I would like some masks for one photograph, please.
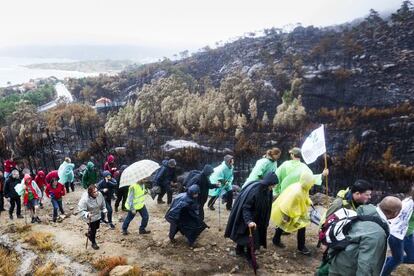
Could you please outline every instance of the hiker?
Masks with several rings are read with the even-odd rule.
[[[368,221],[361,220],[354,223],[346,236],[346,238],[349,243],[344,250],[334,253],[334,249],[329,249],[328,256],[332,254],[329,263],[329,275],[379,275],[383,266],[386,254],[387,247],[388,227],[388,220],[395,218],[401,210],[401,202],[397,197],[387,196],[381,201],[377,207],[370,204],[361,206],[357,209],[358,215],[376,217],[381,219],[380,223],[368,220]]]
[[[87,221],[89,227],[88,232],[86,235],[92,243],[92,248],[98,251],[99,247],[96,242],[96,235],[97,229],[99,229],[101,217],[101,212],[105,213],[107,212],[106,207],[105,200],[103,196],[97,189],[95,185],[91,185],[83,194],[78,204],[78,208],[82,218]]]
[[[59,170],[54,170],[50,172],[46,175],[45,180],[47,181],[45,182],[49,184],[53,181],[51,180],[59,180],[58,171]],[[62,182],[61,184],[63,184]]]
[[[200,192],[197,198],[199,205],[199,214],[201,219],[204,220],[204,206],[207,201],[208,197],[209,189],[218,188],[221,186],[217,184],[211,184],[209,177],[213,173],[214,169],[211,165],[205,165],[202,171],[191,171],[184,182],[185,186],[187,190],[194,185],[198,185]]]
[[[103,174],[103,179],[98,182],[97,187],[98,191],[104,196],[106,207],[107,213],[106,211],[108,221],[105,221],[105,215],[106,214],[102,213],[101,221],[105,223],[108,223],[111,229],[112,229],[116,228],[112,222],[112,215],[113,211],[112,209],[111,202],[114,191],[117,187],[117,183],[115,179],[113,179],[111,173],[108,171],[104,171]]]
[[[110,172],[112,177],[115,177],[115,173],[117,170],[117,166],[115,162],[115,158],[112,154],[108,155],[106,162],[104,164],[104,171],[108,171]]]
[[[35,181],[34,182],[29,174],[25,174],[23,181],[24,187],[23,185],[24,191],[23,201],[26,208],[30,211],[31,217],[31,223],[41,223],[41,221],[37,214],[38,209],[39,205],[39,201],[41,193],[42,193]]]
[[[127,202],[125,203],[125,207],[128,211],[127,217],[125,219],[122,226],[122,231],[123,235],[128,235],[129,233],[127,230],[131,221],[133,220],[137,212],[139,212],[141,216],[142,220],[139,229],[139,234],[149,234],[151,231],[145,229],[148,223],[149,215],[147,209],[145,205],[145,199],[147,192],[145,185],[149,180],[145,178],[130,186],[128,192]]]
[[[0,214],[3,211],[7,211],[4,208],[4,194],[5,180],[6,182],[4,175],[3,176],[3,171],[0,171]]]
[[[73,193],[75,189],[74,186],[74,174],[73,170],[75,165],[71,163],[71,159],[69,157],[65,157],[64,161],[60,166],[58,170],[59,179],[59,183],[62,183],[66,188],[66,193],[70,193],[69,186],[71,189]]]
[[[365,180],[359,179],[354,182],[354,184],[345,190],[342,190],[337,193],[337,198],[331,203],[326,212],[325,218],[327,218],[338,210],[344,208],[356,211],[357,208],[361,205],[367,204],[371,197],[372,192],[373,188],[372,184]]]
[[[298,182],[303,172],[306,171],[313,174],[309,167],[305,163],[301,162],[301,149],[294,146],[289,152],[291,159],[282,163],[281,166],[276,169],[276,174],[278,177],[280,182],[275,188],[273,192],[274,196],[278,196],[285,189],[290,185]],[[316,185],[322,185],[322,177],[326,177],[329,173],[329,169],[324,169],[322,173],[314,176]]]
[[[215,210],[214,205],[215,202],[218,198],[220,201],[220,196],[222,195],[226,202],[226,210],[232,210],[233,196],[232,184],[233,182],[234,160],[233,156],[229,155],[226,155],[223,162],[218,166],[214,168],[214,172],[211,175],[209,179],[212,184],[220,184],[220,188],[210,189],[209,194],[211,197],[208,204],[210,210]]]
[[[281,237],[284,232],[291,233],[297,230],[297,248],[298,252],[309,257],[311,253],[305,245],[306,226],[310,224],[309,209],[312,203],[308,193],[315,183],[315,179],[312,173],[306,170],[301,174],[299,182],[293,184],[286,188],[273,203],[272,208],[271,220],[277,227],[272,241],[275,246],[282,248],[286,247],[281,241]]]
[[[407,197],[402,201],[402,208],[397,218],[393,219],[390,228],[390,236],[388,240],[389,247],[391,251],[392,255],[387,258],[381,275],[386,276],[391,275],[391,273],[398,265],[402,263],[409,264],[414,264],[414,214],[413,210],[414,206],[414,202],[413,198],[414,194],[414,186],[412,186],[409,192]],[[406,254],[404,257],[404,251]]]
[[[267,173],[271,172],[275,172],[277,168],[277,161],[280,157],[282,151],[278,148],[273,148],[268,150],[267,150],[266,154],[260,159],[257,161],[254,167],[243,185],[243,186],[251,182],[261,180]]]
[[[98,173],[93,162],[89,161],[86,166],[86,168],[82,176],[81,183],[84,189],[88,189],[89,186],[97,183],[98,175]]]
[[[186,192],[180,194],[175,198],[165,216],[166,220],[170,223],[169,238],[172,243],[176,242],[174,238],[177,232],[180,231],[187,239],[190,247],[194,247],[194,244],[197,238],[201,233],[207,226],[204,222],[199,215],[199,204],[197,198],[200,193],[200,188],[196,185],[191,185]]]
[[[162,163],[161,167],[156,173],[154,179],[154,185],[158,187],[159,187],[160,191],[158,195],[157,203],[160,204],[165,204],[165,203],[162,199],[165,194],[167,194],[167,205],[171,204],[172,200],[172,192],[173,194],[171,187],[176,181],[176,163],[175,159],[170,159],[168,160],[163,160]]]
[[[235,201],[234,206],[230,214],[225,232],[225,237],[229,238],[236,243],[236,255],[246,257],[250,263],[251,261],[251,255],[250,253],[252,249],[249,243],[249,235],[251,229],[254,243],[254,250],[260,248],[260,246],[267,247],[267,229],[269,224],[269,220],[271,212],[272,200],[272,188],[279,182],[274,172],[270,172],[264,176],[262,180],[251,182],[243,188]]]
[[[4,169],[4,178],[7,180],[10,175],[13,168],[17,168],[17,165],[15,161],[14,160],[14,154],[12,153],[10,158],[4,161],[3,165]]]
[[[63,207],[62,197],[65,195],[65,187],[55,179],[52,179],[51,183],[47,184],[46,191],[45,189],[46,196],[50,198],[53,208],[53,222],[57,222],[58,212],[58,208],[62,215],[66,214],[65,213]]]
[[[128,193],[128,186],[124,186],[120,188],[119,187],[120,180],[123,172],[128,166],[126,165],[122,165],[119,171],[119,176],[117,180],[118,186],[116,197],[115,206],[115,212],[118,212],[119,205],[121,204],[122,211],[127,211],[126,207],[125,209],[125,204],[127,199]]]
[[[36,183],[41,192],[41,193],[39,196],[39,204],[40,208],[43,208],[43,203],[42,203],[44,195],[44,193],[46,186],[47,182],[46,184],[45,174],[44,171],[40,170],[41,171],[38,171],[36,175],[34,180]]]
[[[16,208],[16,212],[17,218],[24,218],[21,214],[21,202],[20,195],[16,192],[15,187],[17,185],[21,183],[20,178],[19,172],[16,168],[12,169],[11,174],[6,181],[4,191],[5,198],[8,198],[10,202],[9,215],[9,216],[12,221],[13,217],[13,213],[15,206]]]

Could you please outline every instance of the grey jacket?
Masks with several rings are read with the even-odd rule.
[[[82,218],[87,221],[89,221],[89,216],[90,218],[90,222],[94,222],[101,219],[101,212],[106,213],[107,211],[105,201],[103,196],[102,193],[98,192],[98,196],[95,198],[89,196],[87,190],[82,196],[78,204],[78,209]]]

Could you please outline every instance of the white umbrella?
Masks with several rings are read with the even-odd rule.
[[[120,183],[119,187],[129,186],[139,181],[152,175],[156,170],[160,168],[159,164],[151,160],[143,160],[136,162],[126,168],[123,172],[121,176]]]

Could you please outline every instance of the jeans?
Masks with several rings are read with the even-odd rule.
[[[387,257],[383,270],[381,274],[382,276],[389,275],[399,264],[403,263],[410,264],[414,264],[414,234],[410,234],[412,235],[407,236],[402,240],[390,235],[388,240],[389,246],[391,250],[392,256]],[[404,257],[404,251],[406,254]]]
[[[300,229],[297,232],[297,246],[298,250],[303,250],[305,247],[306,232],[306,228],[305,227]],[[281,237],[284,231],[282,229],[278,228],[277,228],[273,239],[273,243],[277,243],[276,244],[281,242]]]
[[[0,193],[0,211],[4,211],[4,195],[2,190]]]
[[[129,186],[127,186],[119,188],[117,194],[117,198],[115,202],[115,208],[117,209],[121,202],[121,206],[122,210],[125,210],[125,204],[127,199],[128,191]]]
[[[74,182],[67,182],[65,183],[66,193],[69,193],[70,192],[69,187],[70,187],[73,193],[75,189],[74,184]]]
[[[231,210],[233,202],[233,192],[234,191],[230,190],[223,195],[223,199],[225,199],[226,203],[226,208],[227,210]],[[213,196],[215,197],[211,197],[208,203],[208,206],[214,206],[215,201],[218,199],[218,196]]]
[[[97,229],[99,229],[100,224],[100,220],[99,220],[89,223],[88,237],[92,244],[96,244],[96,235]]]
[[[167,194],[167,204],[171,204],[172,200],[173,191],[172,190],[169,184],[165,187],[166,186],[160,186],[161,190],[159,195],[158,196],[158,202],[161,202],[164,195]]]
[[[21,214],[21,204],[20,197],[13,197],[15,198],[10,198],[10,204],[9,215],[12,215],[15,207],[16,205],[16,212],[17,216],[20,216]]]
[[[58,209],[60,210],[61,214],[65,214],[64,213],[62,202],[62,199],[53,199],[52,197],[51,201],[53,208],[53,220],[56,220],[58,215]]]
[[[144,231],[147,225],[149,220],[149,215],[145,205],[144,207],[137,211],[141,216],[142,219],[140,227],[139,226],[139,231]],[[130,223],[134,218],[136,214],[132,214],[132,213],[133,212],[129,211],[125,220],[123,223],[122,228],[123,231],[127,231],[128,228]]]
[[[107,213],[108,223],[112,223],[112,218],[113,210],[111,204],[111,199],[109,198],[110,199],[105,199],[106,207],[107,211],[108,211]],[[105,214],[103,213],[101,213],[101,219],[104,220]]]

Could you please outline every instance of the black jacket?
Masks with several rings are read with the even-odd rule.
[[[235,202],[229,217],[225,233],[225,237],[228,237],[238,244],[246,246],[249,242],[249,234],[248,223],[255,222],[257,226],[255,230],[253,230],[254,242],[256,248],[262,246],[266,248],[267,227],[268,228],[271,211],[272,201],[272,191],[269,190],[269,185],[273,185],[277,182],[277,178],[274,173],[267,175],[260,181],[253,182],[243,188],[240,193]]]
[[[188,189],[193,185],[198,185],[200,189],[200,193],[198,197],[198,201],[201,206],[204,206],[208,198],[209,189],[217,188],[216,184],[211,184],[209,178],[204,172],[195,170],[191,171],[184,182],[184,184],[187,190]]]
[[[22,181],[20,179],[16,179],[14,178],[10,175],[6,181],[4,190],[4,194],[6,198],[15,198],[20,197],[16,192],[14,188],[16,188],[14,187]]]
[[[168,160],[164,160],[161,167],[156,173],[154,179],[154,184],[157,186],[163,187],[165,188],[169,186],[171,181],[176,181],[176,169],[168,166]]]
[[[113,178],[107,182],[105,178],[104,178],[98,182],[97,187],[98,189],[102,194],[107,201],[111,199],[114,192],[117,188],[117,183],[115,179]],[[109,189],[105,192],[103,191],[105,188]]]

